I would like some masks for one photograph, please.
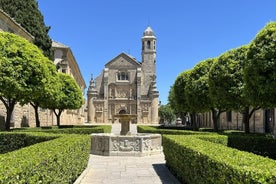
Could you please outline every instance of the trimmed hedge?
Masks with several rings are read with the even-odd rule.
[[[25,147],[38,143],[46,141],[51,140],[57,137],[57,136],[50,135],[52,136],[45,136],[45,134],[39,134],[15,133],[6,133],[2,132],[4,133],[0,133],[0,154],[3,154],[9,152]]]
[[[197,136],[189,135],[184,136],[174,135],[163,135],[163,148],[167,165],[171,170],[179,179],[183,183],[195,184],[206,183],[220,184],[221,183],[235,183],[250,184],[254,183],[269,184],[276,184],[276,161],[267,158],[261,157],[251,153],[241,151],[227,147],[221,144],[212,143],[215,139],[214,135],[208,138],[208,141],[202,140],[206,136],[201,136],[200,140]],[[216,135],[223,140],[225,136]]]
[[[276,140],[273,136],[269,135],[261,134],[245,134],[244,132],[238,131],[230,131],[220,132],[220,134],[225,136],[217,136],[217,133],[211,132],[202,131],[198,132],[198,131],[177,130],[165,129],[157,127],[149,126],[138,126],[138,132],[143,133],[155,133],[175,135],[210,135],[207,137],[202,138],[207,141],[207,139],[211,142],[222,144],[229,147],[238,149],[242,151],[246,151],[249,152],[276,160]],[[214,137],[210,136],[214,134]]]
[[[250,152],[253,153],[276,160],[276,139],[271,136],[272,135],[256,134],[226,134],[228,138],[228,146],[234,148],[244,151]]]
[[[199,134],[197,135],[202,134],[209,134],[209,132],[203,132],[187,130],[177,129],[178,130],[174,129],[167,129],[162,127],[156,126],[150,126],[142,125],[138,125],[137,127],[137,131],[140,133],[156,133],[163,134],[180,135],[190,135]]]
[[[63,128],[51,127],[53,128],[33,128],[15,129],[12,131],[29,132],[45,132],[49,133],[66,134],[83,134],[102,133],[110,133],[112,127],[109,125],[90,126],[65,126],[64,124]]]
[[[66,135],[62,135],[54,134],[60,136],[53,140],[44,142],[27,147],[23,148],[19,150],[0,155],[0,161],[1,165],[0,170],[0,183],[10,184],[17,183],[73,183],[82,172],[86,168],[89,156],[90,148],[90,136],[84,135],[78,135],[74,134]]]
[[[221,145],[227,146],[228,144],[228,137],[224,135],[212,134],[209,134],[205,135],[195,135],[195,138],[198,138],[202,140],[207,141],[218,144],[223,144]]]

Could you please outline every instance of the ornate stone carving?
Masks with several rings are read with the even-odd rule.
[[[103,111],[103,105],[102,104],[96,103],[95,106],[96,112],[100,112]]]
[[[118,89],[117,92],[117,96],[115,97],[122,98],[127,98],[128,96],[128,91],[125,89]]]
[[[132,136],[128,136],[112,135],[103,133],[101,134],[92,134],[91,152],[92,154],[101,155],[108,155],[112,156],[119,155],[117,156],[124,155],[139,156],[143,156],[162,153],[162,149],[161,136],[160,134],[144,134]]]
[[[128,112],[128,108],[126,104],[124,103],[118,103],[120,104],[116,104],[115,107],[115,113],[118,114],[119,114],[120,110],[126,110],[124,111]]]
[[[119,151],[119,148],[120,144],[121,143],[117,142],[117,140],[113,140],[112,145],[112,151]]]
[[[140,150],[140,146],[141,144],[139,139],[136,139],[135,142],[134,149],[135,151],[139,151]]]
[[[142,104],[142,111],[149,111],[150,104],[146,103],[144,104]]]
[[[121,141],[120,144],[120,151],[133,151],[134,149],[133,145],[135,144],[132,142],[127,141],[129,140],[123,140],[125,141]]]
[[[144,151],[148,151],[152,150],[151,147],[152,143],[151,145],[151,139],[144,139],[143,142],[143,149]]]

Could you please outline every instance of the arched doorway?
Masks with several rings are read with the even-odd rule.
[[[127,114],[126,110],[124,109],[123,109],[119,111],[119,114]]]

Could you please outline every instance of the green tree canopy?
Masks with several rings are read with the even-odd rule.
[[[159,115],[161,120],[165,122],[169,122],[169,123],[173,121],[176,118],[173,110],[169,104],[165,105],[161,105],[159,108]]]
[[[27,103],[30,96],[35,96],[39,94],[39,91],[35,89],[39,86],[43,86],[46,81],[45,75],[47,68],[46,63],[48,60],[43,54],[39,48],[34,45],[23,38],[19,36],[10,33],[0,32],[0,99],[4,104],[6,108],[7,112],[6,125],[6,129],[9,130],[10,128],[10,119],[15,105],[18,101],[22,104]]]
[[[235,49],[231,50],[222,54],[222,55],[217,58],[217,62],[214,63],[210,70],[209,77],[210,90],[212,99],[215,105],[218,107],[224,108],[226,110],[241,110],[245,106],[250,106],[244,93],[244,88],[245,82],[244,84],[243,76],[244,66],[247,60],[247,54],[248,46],[246,45]]]
[[[208,76],[210,68],[214,62],[215,59],[208,59],[203,61],[198,64],[191,70],[189,80],[188,78],[187,84],[185,87],[185,94],[188,104],[190,111],[197,112],[203,112],[210,111],[210,110],[213,106],[213,104],[209,94],[209,91]]]
[[[0,8],[10,15],[13,18],[24,28],[31,34],[35,37],[34,42],[34,44],[38,46],[44,53],[44,55],[51,59],[53,59],[53,51],[51,47],[52,42],[48,34],[50,27],[46,26],[45,25],[43,16],[38,8],[38,4],[36,0],[0,0]]]
[[[56,81],[57,77],[57,72],[56,67],[52,61],[48,60],[47,59],[46,65],[46,69],[44,78],[45,82],[41,85],[33,89],[34,92],[25,101],[25,103],[27,102],[31,104],[33,107],[35,111],[36,127],[40,127],[40,122],[38,108],[41,106],[47,106],[47,105],[51,99],[51,97],[54,93],[58,85]]]
[[[228,111],[231,110],[235,110],[239,111],[243,113],[243,122],[245,125],[245,130],[248,134],[250,132],[249,127],[249,120],[253,112],[259,107],[253,107],[250,103],[247,96],[245,94],[245,84],[243,76],[244,74],[244,67],[248,60],[247,57],[248,45],[247,45],[234,49],[224,53],[218,58],[216,63],[211,68],[209,76],[209,80],[211,96],[215,104],[220,107],[224,107],[224,109]],[[252,108],[250,112],[250,107]]]
[[[175,96],[170,96],[169,100],[171,98],[173,98],[169,101],[173,101],[173,102],[175,106],[174,108],[177,109],[177,112],[189,112],[189,110],[186,97],[185,96],[185,88],[187,84],[188,78],[189,80],[190,70],[185,70],[187,71],[182,72],[176,79],[172,88],[173,88],[171,94]]]
[[[46,104],[45,104],[47,108],[54,110],[54,112],[57,118],[57,125],[60,126],[60,117],[62,113],[65,109],[77,109],[81,107],[83,103],[83,97],[81,89],[79,87],[74,79],[70,76],[66,74],[62,73],[58,73],[56,80],[55,79],[56,84],[53,92],[50,99],[52,99]]]
[[[183,112],[179,111],[179,108],[178,110],[177,105],[175,95],[173,86],[171,86],[169,91],[168,100],[168,104],[166,104],[170,106],[170,107],[174,112],[174,114],[178,116],[179,117],[180,117],[184,116]]]
[[[263,108],[271,108],[276,107],[276,22],[270,22],[260,31],[250,45],[247,57],[248,57],[248,61],[245,67],[244,76],[246,84],[246,94],[251,102],[255,106],[259,106]]]

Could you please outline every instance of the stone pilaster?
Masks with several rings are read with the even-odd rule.
[[[156,77],[154,75],[153,78],[152,76],[153,80],[153,81],[151,85],[151,97],[152,101],[151,106],[151,123],[153,124],[157,124],[159,123],[158,118],[159,101],[159,91],[157,89],[156,84],[156,80],[155,82]]]
[[[157,124],[159,123],[158,118],[158,108],[159,104],[158,93],[156,96],[155,94],[152,100],[152,102],[151,111],[152,109],[151,114],[151,121],[153,124]]]

